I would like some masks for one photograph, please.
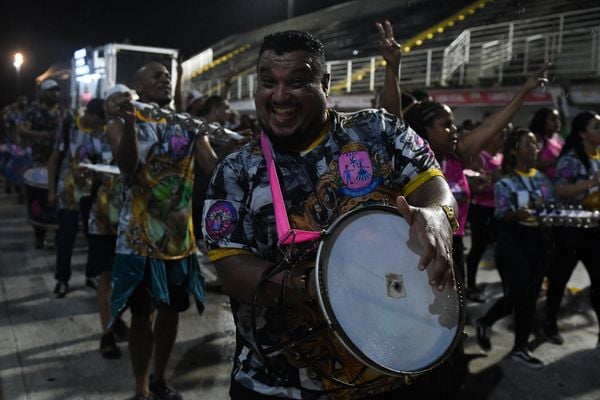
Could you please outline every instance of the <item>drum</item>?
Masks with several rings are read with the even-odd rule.
[[[57,229],[57,222],[55,210],[48,206],[48,173],[46,167],[34,167],[25,171],[23,175],[23,182],[25,189],[27,199],[28,217],[31,224],[35,227],[50,229]]]
[[[587,210],[579,206],[571,206],[567,207],[553,207],[541,210],[537,212],[537,218],[542,226],[560,227],[579,228],[585,229],[596,228],[600,227],[600,211],[596,210],[595,211]]]
[[[395,208],[387,206],[374,206],[357,209],[342,216],[328,230],[318,248],[315,278],[318,289],[318,298],[320,309],[335,337],[349,352],[366,366],[389,376],[409,376],[421,374],[439,365],[450,355],[460,339],[464,325],[465,311],[462,290],[458,284],[455,292],[448,283],[443,291],[438,291],[429,285],[430,272],[428,268],[423,271],[418,269],[421,249],[417,239],[409,234],[409,226]]]

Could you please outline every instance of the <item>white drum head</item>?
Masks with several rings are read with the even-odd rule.
[[[319,289],[319,303],[324,314],[338,338],[357,358],[369,366],[389,375],[404,375],[424,372],[443,361],[457,342],[462,329],[462,297],[447,286],[441,293],[429,285],[429,271],[419,271],[420,246],[415,238],[409,238],[409,226],[393,207],[377,206],[356,210],[340,218],[330,229],[326,238],[319,247],[316,278]]]

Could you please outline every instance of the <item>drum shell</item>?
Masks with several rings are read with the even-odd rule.
[[[23,184],[25,189],[28,218],[31,224],[35,227],[50,229],[57,229],[57,221],[56,210],[48,205],[48,176],[46,167],[37,167],[26,170],[23,176]]]

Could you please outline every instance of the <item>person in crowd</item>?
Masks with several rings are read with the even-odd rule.
[[[292,244],[283,249],[279,248],[272,196],[269,189],[270,180],[263,151],[272,151],[292,228],[319,231],[328,226],[344,213],[366,204],[389,202],[396,205],[423,247],[420,264],[431,272],[430,284],[437,290],[452,284],[451,238],[456,222],[454,215],[456,204],[431,151],[425,142],[398,118],[382,109],[343,114],[326,108],[330,77],[325,68],[325,58],[323,44],[307,32],[287,31],[271,34],[264,38],[257,63],[258,83],[255,101],[260,126],[265,134],[229,155],[219,165],[213,176],[205,205],[203,231],[209,254],[223,283],[223,291],[230,296],[236,329],[236,351],[229,394],[233,400],[300,398],[315,398],[332,384],[325,378],[317,377],[281,354],[266,360],[260,357],[250,327],[255,316],[258,324],[257,336],[272,344],[285,335],[277,305],[282,289],[291,302],[303,302],[307,297],[316,302],[315,288],[310,284],[314,270],[310,267],[284,285],[277,275],[257,295],[257,308],[254,318],[251,306],[254,291],[260,283],[262,275],[287,254],[296,254],[303,246]],[[418,378],[410,386],[397,378],[384,379],[376,390],[348,390],[326,393],[331,399],[367,399],[425,398],[453,398],[462,382],[464,366],[452,357],[437,369]],[[327,355],[337,376],[346,376],[352,367],[347,359],[334,352]],[[357,168],[352,174],[362,173],[357,180],[339,170],[339,163],[354,155]],[[382,42],[397,46],[390,32],[386,32]],[[314,260],[315,253],[306,256]]]
[[[17,133],[25,142],[30,144],[33,166],[46,166],[53,149],[54,139],[62,137],[63,120],[68,120],[64,124],[67,132],[70,126],[70,115],[59,105],[60,87],[57,81],[50,79],[46,79],[39,85],[37,101],[32,102],[28,108],[25,120],[17,127]],[[30,210],[30,215],[35,214],[37,209],[46,203],[47,199],[35,197],[41,195],[48,196],[43,192],[36,191],[29,193],[28,206]],[[46,228],[36,226],[34,228],[36,244],[36,248],[41,249],[45,244]]]
[[[231,110],[229,102],[225,97],[215,95],[213,96],[209,96],[203,103],[203,107],[200,113],[200,116],[205,118],[209,122],[214,122],[218,123],[223,127],[227,122],[231,113]]]
[[[466,287],[471,291],[471,299],[481,303],[486,299],[476,285],[476,277],[478,266],[488,244],[492,242],[496,231],[496,220],[494,216],[494,202],[493,185],[501,176],[502,151],[505,138],[513,128],[510,122],[501,135],[494,136],[491,140],[487,142],[478,157],[474,158],[470,168],[479,173],[469,184],[472,189],[473,194],[469,211],[469,221],[471,229],[471,247],[466,259]],[[497,265],[499,272],[501,267]]]
[[[80,163],[88,161],[92,156],[91,133],[104,130],[105,123],[104,100],[96,98],[91,100],[87,105],[83,116],[74,120],[67,134],[55,139],[55,147],[48,161],[48,205],[57,208],[58,228],[55,277],[56,281],[54,292],[58,298],[64,298],[68,291],[71,274],[71,261],[73,249],[78,229],[80,218],[85,222],[85,232],[87,236],[87,220],[89,216],[91,180],[90,170],[80,167]],[[95,290],[97,286],[97,274],[92,271],[88,262],[86,269],[86,285]]]
[[[533,368],[540,368],[544,366],[543,362],[532,354],[527,346],[532,329],[537,301],[544,273],[544,256],[546,243],[536,216],[536,211],[555,201],[553,185],[547,177],[535,168],[539,149],[537,138],[529,129],[519,128],[508,135],[504,146],[502,168],[504,176],[494,184],[495,216],[500,221],[496,251],[502,254],[503,262],[503,282],[505,289],[503,297],[496,301],[483,317],[477,320],[477,337],[479,345],[485,350],[491,349],[490,333],[492,325],[498,320],[514,313],[515,329],[514,346],[510,354],[510,358],[526,366]]]
[[[25,120],[28,107],[28,101],[26,96],[20,95],[14,103],[4,109],[2,116],[2,144],[4,148],[2,156],[1,165],[2,171],[6,178],[6,183],[5,192],[8,194],[12,193],[13,187],[18,194],[19,204],[24,202],[23,176],[24,171],[31,166],[31,150],[17,134],[17,128]]]
[[[600,243],[600,230],[597,226],[592,228],[558,227],[556,233],[555,257],[548,273],[549,285],[547,293],[545,322],[543,326],[544,333],[552,343],[562,344],[564,339],[558,328],[557,320],[564,291],[578,261],[582,261],[589,275],[591,283],[590,297],[592,307],[597,317],[600,317],[600,273],[597,250]],[[600,116],[595,112],[587,111],[578,114],[572,121],[572,127],[557,163],[556,172],[555,188],[559,201],[565,204],[582,205],[587,197],[598,196],[600,188]],[[597,347],[600,348],[600,333]]]
[[[96,294],[102,333],[99,348],[102,357],[109,359],[118,359],[122,355],[116,340],[127,340],[128,328],[122,318],[117,318],[109,328],[110,314],[110,303],[112,270],[115,254],[117,234],[117,229],[123,181],[121,176],[113,173],[95,172],[93,176],[91,191],[91,207],[88,227],[88,240],[89,244],[88,261],[89,267],[99,277]],[[94,164],[114,165],[114,161],[107,137],[106,129],[90,132],[91,142],[90,162]],[[131,101],[131,90],[123,84],[118,84],[107,91],[104,106],[107,119],[111,118],[116,110],[116,104],[127,101]],[[109,124],[109,129],[113,128],[114,124]]]
[[[556,166],[560,152],[564,144],[564,140],[559,133],[561,129],[561,120],[559,111],[553,108],[543,108],[534,113],[529,128],[536,136],[542,147],[539,156],[537,168],[548,176],[553,181],[556,177]]]
[[[408,123],[416,132],[428,141],[442,167],[445,176],[458,203],[459,211],[459,230],[455,233],[453,243],[453,254],[455,268],[463,283],[465,276],[465,261],[463,240],[468,214],[471,193],[468,182],[463,170],[470,165],[473,160],[493,137],[501,133],[519,109],[528,93],[548,81],[543,77],[550,64],[546,64],[539,70],[535,72],[517,92],[505,107],[483,120],[481,124],[468,133],[463,134],[459,138],[452,110],[446,105],[431,101],[423,101],[410,108],[405,116]],[[475,288],[466,286],[465,293],[467,298],[474,301],[482,301],[481,295]]]
[[[256,118],[249,114],[243,113],[240,117],[240,121],[239,125],[232,129],[237,132],[251,132],[251,137],[256,137],[260,132],[260,128],[257,123]]]
[[[189,92],[186,99],[185,106],[185,112],[189,113],[192,117],[196,117],[196,118],[201,116],[201,112],[204,105],[204,101],[205,97],[199,92],[195,90]]]
[[[113,267],[111,306],[113,318],[121,314],[128,305],[132,314],[128,340],[136,391],[135,400],[152,399],[182,399],[181,395],[168,383],[165,375],[167,365],[177,334],[179,314],[190,307],[189,294],[195,298],[198,311],[202,312],[204,301],[204,280],[199,268],[191,219],[191,208],[194,162],[198,163],[207,176],[214,168],[217,158],[206,136],[200,136],[177,125],[168,124],[165,120],[151,120],[137,109],[131,101],[124,101],[116,104],[113,118],[107,127],[107,135],[115,160],[124,178],[123,199],[120,211],[115,261]],[[167,67],[157,62],[150,62],[134,73],[133,87],[142,103],[155,103],[161,107],[167,107],[172,99],[171,77]],[[154,352],[154,373],[149,376],[150,361]]]

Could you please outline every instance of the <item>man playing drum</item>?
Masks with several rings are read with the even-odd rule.
[[[424,269],[429,275],[428,290],[438,292],[454,284],[451,262],[452,235],[456,227],[456,204],[429,146],[401,120],[379,108],[348,114],[339,113],[326,107],[330,78],[326,70],[323,44],[306,32],[288,31],[265,36],[257,62],[258,84],[255,100],[257,113],[264,135],[228,156],[215,170],[204,208],[204,234],[212,260],[222,281],[224,292],[229,295],[236,325],[237,342],[230,392],[231,399],[339,399],[454,398],[461,384],[464,365],[457,365],[458,357],[451,357],[435,369],[415,376],[385,376],[374,380],[358,371],[367,369],[326,338],[316,339],[312,348],[300,347],[297,352],[285,345],[265,358],[262,345],[275,345],[294,335],[292,330],[319,320],[317,308],[304,306],[316,303],[317,291],[314,280],[315,241],[298,244],[294,235],[282,239],[280,225],[289,222],[292,228],[318,232],[328,228],[339,216],[363,206],[394,203],[422,248],[413,269]],[[282,261],[294,266],[287,271],[265,276]],[[275,187],[280,190],[285,204],[278,203]],[[314,360],[306,360],[307,353],[318,354]],[[379,326],[370,326],[375,335]],[[281,212],[288,214],[282,223]],[[369,381],[375,384],[356,385]]]

